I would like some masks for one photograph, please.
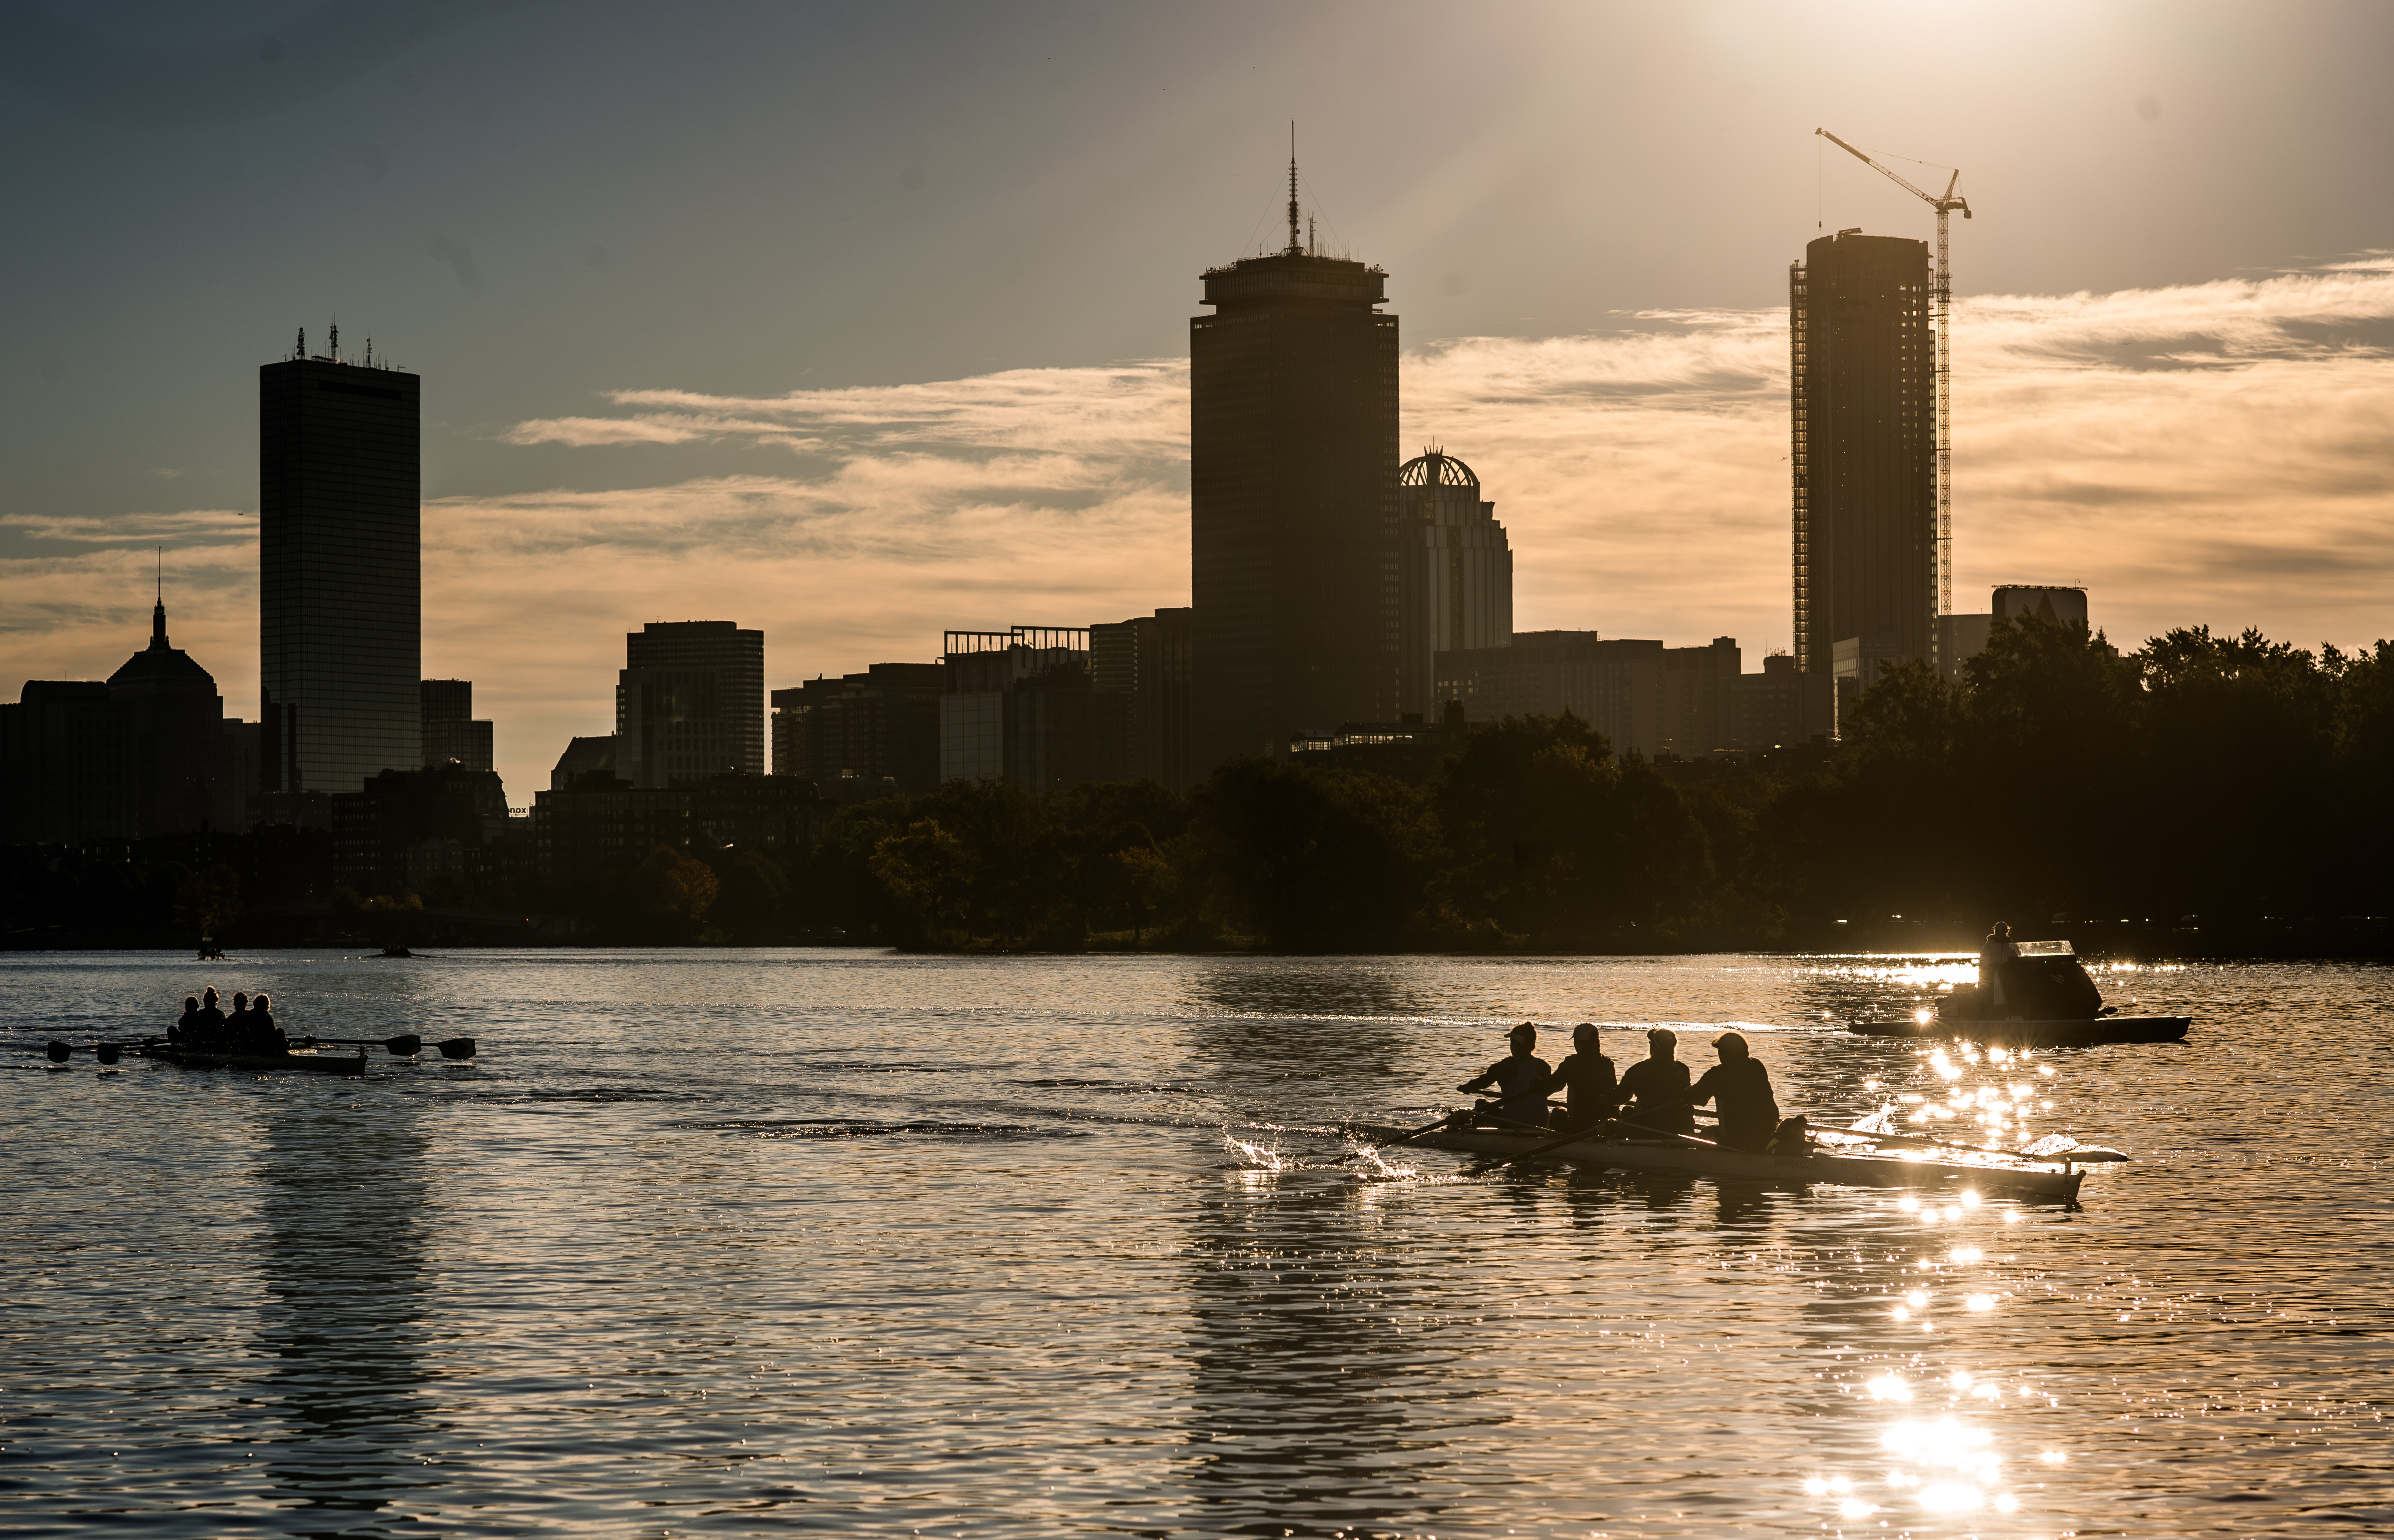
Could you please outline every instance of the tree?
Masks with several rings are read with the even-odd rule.
[[[1704,835],[1681,797],[1641,758],[1616,760],[1605,740],[1574,715],[1509,718],[1476,731],[1442,771],[1433,792],[1449,862],[1440,888],[1444,911],[1465,922],[1492,921],[1507,933],[1563,949],[1624,944],[1629,928],[1655,925],[1694,897],[1709,875]]]
[[[1190,876],[1204,888],[1216,922],[1290,951],[1392,951],[1409,944],[1416,928],[1431,831],[1427,803],[1420,790],[1390,778],[1351,770],[1313,770],[1262,758],[1224,765],[1198,792],[1187,859]]]
[[[894,902],[913,915],[934,941],[943,928],[965,917],[972,858],[963,842],[930,818],[913,823],[905,832],[882,838],[874,849],[872,869]]]
[[[232,865],[220,863],[209,867],[183,880],[175,893],[174,911],[177,927],[191,940],[206,940],[225,935],[241,914],[241,875]]]

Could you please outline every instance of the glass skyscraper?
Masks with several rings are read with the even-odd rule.
[[[641,631],[626,634],[626,667],[618,675],[615,772],[639,789],[665,789],[730,773],[762,776],[767,770],[763,633],[728,621],[649,622]]]
[[[268,793],[350,793],[383,770],[413,770],[420,765],[420,381],[415,375],[313,356],[270,363],[260,369],[260,619],[262,705],[261,783]]]

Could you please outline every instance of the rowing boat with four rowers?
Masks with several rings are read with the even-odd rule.
[[[1632,1070],[1658,1064],[1678,1073],[1624,1075],[1614,1108],[1581,1107],[1576,1090],[1560,1131],[1536,1119],[1552,1073],[1533,1055],[1535,1025],[1524,1022],[1508,1033],[1512,1054],[1461,1089],[1501,1086],[1502,1100],[1480,1102],[1420,1129],[1404,1130],[1370,1124],[1348,1124],[1347,1132],[1377,1144],[1403,1143],[1502,1159],[1507,1165],[1545,1158],[1616,1169],[1796,1184],[1824,1183],[1887,1188],[1952,1188],[1978,1193],[2074,1202],[2088,1165],[2128,1160],[2125,1155],[2059,1135],[2018,1150],[1972,1145],[1894,1132],[1885,1109],[1857,1127],[1814,1125],[1801,1116],[1778,1121],[1767,1074],[1740,1033],[1726,1033],[1715,1041],[1722,1062],[1693,1087],[1670,1052],[1677,1035],[1660,1027],[1648,1033],[1651,1056]],[[1722,1116],[1716,1124],[1697,1125],[1691,1108],[1705,1099],[1717,1101]],[[1598,1029],[1585,1022],[1574,1029],[1581,1056],[1595,1054]]]

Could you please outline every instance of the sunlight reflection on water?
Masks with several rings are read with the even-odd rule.
[[[957,1534],[1718,1535],[1726,1533],[2045,1536],[2101,1522],[2157,1535],[2211,1528],[2227,1500],[2252,1531],[2394,1528],[2379,1455],[2394,1331],[2372,1260],[2394,1242],[2380,1199],[2394,1109],[2361,1097],[2394,1013],[2384,968],[2203,964],[2102,979],[2199,1017],[2186,1046],[2019,1053],[1849,1036],[1845,1020],[1898,1015],[1970,965],[1951,959],[934,959],[853,953],[480,954],[406,965],[297,953],[216,970],[220,987],[270,988],[303,1029],[477,1034],[482,1060],[309,1084],[161,1070],[0,1073],[8,1166],[0,1211],[24,1281],[0,1333],[12,1393],[0,1404],[0,1472],[12,1511],[77,1533],[734,1535],[808,1530]],[[1348,1140],[1340,1119],[1424,1123],[1521,1020],[1598,1020],[1616,1062],[1643,1052],[1642,1024],[1674,1021],[1696,1067],[1707,1030],[1749,1023],[1784,1108],[1993,1146],[2066,1131],[2138,1156],[2089,1177],[2078,1213],[1968,1191],[1902,1193],[1484,1164]],[[198,976],[185,958],[2,956],[7,1000],[44,1033],[127,1025]]]

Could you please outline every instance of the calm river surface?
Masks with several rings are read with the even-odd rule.
[[[287,952],[204,966],[151,953],[0,956],[7,1010],[0,1196],[0,1533],[10,1535],[1510,1535],[2231,1536],[2393,1533],[2394,968],[2331,965],[2198,965],[2099,974],[2110,997],[2198,1017],[2189,1044],[1968,1059],[1851,1037],[1839,1022],[1894,1012],[1966,963],[1853,957],[1606,959],[916,958],[854,951],[469,954],[404,962]],[[1923,1209],[1888,1192],[1480,1168],[1436,1152],[1359,1156],[1327,1125],[1347,1115],[1427,1122],[1520,1020],[1743,1025],[1792,1110],[1831,1118],[1973,1100],[1941,1127],[1982,1135],[1985,1100],[2020,1110],[2006,1135],[2067,1130],[2138,1157],[2090,1176],[2080,1212],[2000,1201]],[[378,1064],[367,1080],[40,1064],[25,1046],[50,1034],[157,1028],[201,985],[271,991],[288,1030],[480,1038],[477,1063]],[[1708,1064],[1710,1032],[1683,1032],[1683,1058]],[[1619,1029],[1605,1046],[1624,1066],[1643,1041]]]

